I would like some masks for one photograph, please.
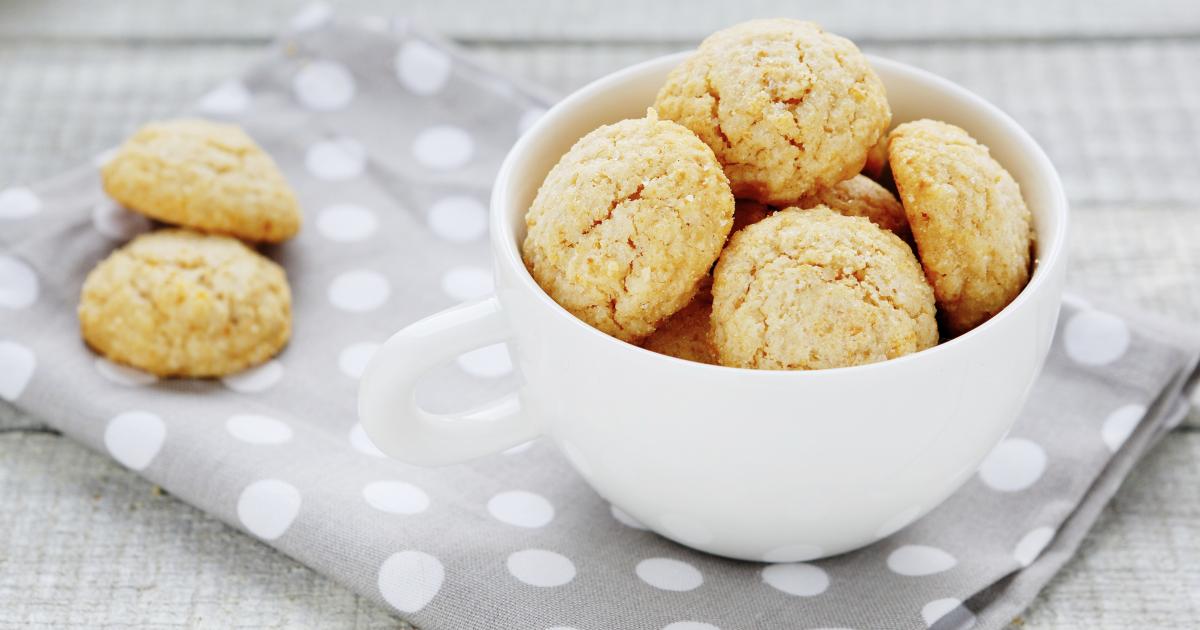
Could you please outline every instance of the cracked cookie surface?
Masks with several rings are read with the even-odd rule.
[[[526,215],[527,232],[522,247],[524,262],[536,281],[554,300],[580,319],[608,334],[635,343],[650,334],[658,324],[687,305],[718,255],[732,225],[734,202],[728,182],[711,150],[690,131],[672,122],[658,120],[652,109],[646,118],[626,120],[594,130],[579,140],[548,173]]]
[[[869,152],[888,128],[891,115],[882,84],[863,55],[849,40],[826,32],[814,23],[788,19],[752,20],[718,32],[703,41],[696,53],[671,72],[654,105],[661,116],[689,127],[712,148],[729,176],[734,194],[772,205],[787,205],[818,189],[828,187],[861,172]]]
[[[104,190],[114,199],[129,208],[157,220],[203,231],[226,234],[252,241],[280,242],[291,237],[300,229],[301,215],[295,195],[273,160],[239,126],[196,119],[181,119],[147,124],[130,137],[101,169]]]
[[[789,207],[737,233],[722,254],[714,273],[712,335],[721,365],[762,369],[820,369],[852,366],[891,359],[930,347],[939,342],[933,294],[911,249],[899,237],[860,217],[847,217],[822,207],[806,210]]]
[[[931,120],[922,120],[899,125],[889,136],[889,163],[927,276],[935,291],[939,309],[951,334],[965,333],[1000,311],[1017,296],[1029,280],[1032,238],[1031,216],[1014,179],[983,147],[959,127]]]
[[[642,347],[658,353],[686,360],[708,364],[717,364],[716,353],[711,341],[710,326],[712,308],[711,277],[705,277],[696,295],[688,305],[661,323],[653,333],[644,340]]]
[[[797,202],[796,206],[802,208],[812,208],[818,206],[824,206],[840,214],[848,216],[861,216],[905,239],[910,237],[909,227],[903,206],[890,191],[864,175],[857,175],[833,186],[806,196]]]
[[[108,358],[160,376],[207,377],[231,374],[267,360],[286,344],[291,334],[291,295],[283,269],[234,238],[170,229],[141,235],[106,258],[91,271],[84,283],[78,313],[83,337],[90,346]]]

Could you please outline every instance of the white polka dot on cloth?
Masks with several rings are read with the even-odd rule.
[[[784,546],[770,550],[763,554],[762,560],[766,562],[778,563],[783,562],[802,562],[815,559],[820,557],[825,554],[820,546],[800,543]]]
[[[370,360],[379,349],[380,344],[369,342],[361,342],[349,345],[341,351],[338,358],[339,369],[348,376],[354,379],[360,379]]]
[[[1083,365],[1096,366],[1109,364],[1120,358],[1128,348],[1131,336],[1128,326],[1120,317],[1097,310],[1084,310],[1073,315],[1066,325],[1063,335],[1064,346],[1067,354],[1071,359]]]
[[[31,380],[36,370],[36,358],[34,353],[24,345],[12,341],[2,340],[0,344],[0,398],[11,402],[19,398]]]
[[[703,584],[703,577],[699,570],[685,562],[668,558],[651,558],[640,561],[635,568],[635,573],[642,581],[658,589],[681,592],[693,590]]]
[[[1047,458],[1044,450],[1034,442],[1021,438],[1008,438],[999,443],[982,463],[978,473],[982,482],[992,489],[1003,492],[1013,492],[1023,490],[1033,485],[1042,475],[1046,466]]]
[[[40,199],[31,189],[21,186],[13,186],[0,191],[0,220],[13,220],[26,218],[38,213],[42,207]]]
[[[1013,555],[1015,559],[1021,567],[1028,567],[1037,559],[1054,537],[1056,530],[1046,525],[1032,530],[1023,536],[1014,548]]]
[[[483,236],[487,228],[487,212],[483,204],[473,197],[460,195],[447,197],[436,202],[430,208],[428,214],[428,223],[431,230],[440,237],[449,241],[459,243],[474,241]]]
[[[542,108],[535,108],[525,111],[518,120],[518,134],[522,135],[528,131],[547,111]]]
[[[441,562],[432,555],[419,551],[409,550],[396,553],[387,558],[380,567],[377,583],[381,595],[386,602],[401,612],[416,613],[425,607],[439,593],[445,578],[445,571]]]
[[[487,504],[488,512],[496,519],[507,524],[525,528],[539,528],[545,526],[554,518],[555,512],[554,508],[548,500],[536,493],[520,490],[514,490],[499,493],[492,497]]]
[[[227,431],[235,438],[246,443],[264,445],[282,444],[291,440],[293,436],[293,431],[289,425],[275,418],[257,414],[235,414],[228,418],[225,425]]]
[[[943,572],[951,569],[958,564],[954,555],[935,547],[919,545],[905,545],[893,551],[887,558],[887,564],[890,570],[900,575],[909,576],[925,576]]]
[[[1101,438],[1110,451],[1115,452],[1123,445],[1136,428],[1146,413],[1147,409],[1144,405],[1136,404],[1128,404],[1117,409],[1109,414],[1102,425]]]
[[[229,389],[241,393],[257,393],[265,391],[279,383],[283,377],[284,369],[279,361],[272,359],[262,364],[237,373],[221,377],[222,384]]]
[[[456,362],[463,371],[471,375],[482,378],[495,378],[503,376],[512,372],[513,366],[506,343],[498,343],[476,349],[465,353],[456,358]]]
[[[386,277],[376,271],[361,269],[343,273],[334,278],[328,289],[328,298],[333,306],[341,310],[351,312],[367,312],[382,306],[390,296],[390,285]]]
[[[94,228],[103,235],[111,239],[121,241],[130,239],[139,234],[149,231],[152,227],[150,220],[145,216],[129,210],[112,200],[107,199],[95,205],[92,212],[92,220]]]
[[[350,204],[337,204],[326,208],[319,213],[317,221],[317,229],[329,240],[337,242],[352,242],[364,240],[374,234],[378,226],[377,218],[370,210],[361,206]]]
[[[101,376],[112,383],[126,387],[135,387],[151,385],[157,382],[158,378],[154,375],[132,367],[115,363],[101,357],[94,360],[94,367]]]
[[[638,530],[648,530],[648,528],[624,511],[614,505],[610,505],[610,511],[614,519],[623,525]]]
[[[420,488],[408,482],[389,480],[370,482],[363,487],[362,494],[365,501],[372,507],[383,512],[393,514],[411,515],[425,511],[431,503],[428,495]]]
[[[356,90],[354,78],[342,64],[326,60],[308,62],[297,72],[293,80],[293,90],[297,100],[304,106],[310,109],[320,111],[332,111],[341,109],[347,106],[353,98]]]
[[[493,275],[488,268],[464,266],[454,268],[446,272],[442,277],[441,286],[442,290],[451,297],[460,300],[468,300],[483,297],[492,293],[494,289]]]
[[[232,114],[244,111],[250,106],[251,94],[243,83],[237,80],[230,80],[222,84],[204,96],[198,104],[199,109],[208,113],[217,114]]]
[[[509,573],[522,582],[531,586],[546,588],[560,586],[570,582],[576,576],[576,568],[570,559],[560,554],[542,549],[527,549],[510,554],[506,562]]]
[[[298,515],[302,500],[301,494],[295,486],[277,479],[265,479],[251,483],[241,492],[237,504],[237,514],[240,522],[251,533],[264,540],[273,540],[282,537]]]
[[[963,606],[961,601],[955,598],[945,598],[932,601],[924,605],[920,613],[928,628],[938,624],[939,630],[966,630],[974,626],[976,622],[975,616]]]
[[[359,176],[365,171],[367,160],[366,148],[355,139],[343,136],[317,141],[309,146],[305,154],[305,165],[310,174],[317,178],[329,181],[341,181]]]
[[[714,625],[706,623],[694,621],[678,621],[663,627],[662,630],[720,630],[720,628]]]
[[[430,95],[440,91],[449,79],[452,68],[452,60],[446,53],[420,40],[411,40],[404,43],[396,54],[395,69],[399,80],[408,90],[421,95]]]
[[[801,563],[772,564],[763,569],[761,575],[765,583],[780,591],[794,596],[809,597],[821,594],[827,590],[830,582],[828,575],[824,570],[814,565]]]
[[[430,127],[418,134],[413,143],[412,150],[417,161],[430,168],[442,170],[461,167],[470,160],[474,152],[474,143],[470,135],[461,128],[447,125]]]
[[[356,423],[349,433],[348,438],[351,445],[354,449],[364,454],[381,458],[386,456],[378,447],[373,444],[361,423]]]
[[[133,470],[144,470],[160,451],[166,439],[166,425],[160,417],[152,413],[144,411],[129,411],[117,415],[108,422],[104,434],[104,442],[109,454],[121,464]]]
[[[333,10],[331,6],[324,2],[315,2],[308,5],[290,20],[290,25],[292,29],[298,32],[306,31],[315,29],[323,25],[329,21],[333,14]]]
[[[0,254],[0,308],[9,308],[18,309],[28,307],[36,301],[39,293],[39,285],[37,277],[31,267],[21,260],[15,257]]]

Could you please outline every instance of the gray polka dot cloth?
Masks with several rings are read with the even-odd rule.
[[[725,560],[692,551],[657,537],[595,495],[548,444],[532,443],[467,465],[427,471],[383,459],[355,421],[356,380],[376,346],[396,329],[422,316],[491,291],[485,205],[491,179],[508,147],[548,104],[537,92],[494,74],[446,44],[402,24],[337,20],[320,8],[300,15],[263,64],[203,97],[198,113],[239,122],[276,158],[299,193],[308,219],[299,238],[264,252],[285,265],[295,291],[295,335],[285,352],[261,367],[218,381],[163,381],[95,357],[79,340],[74,306],[86,272],[117,245],[151,225],[104,198],[94,163],[42,184],[0,190],[0,398],[44,417],[66,433],[145,475],[168,491],[382,603],[425,630],[469,628],[703,630],[749,628],[997,628],[1007,623],[1067,559],[1134,463],[1186,411],[1183,389],[1195,366],[1199,344],[1170,326],[1069,299],[1046,369],[1016,427],[958,493],[922,520],[899,519],[891,536],[861,551],[818,562],[769,565]],[[472,352],[430,374],[421,396],[428,407],[463,408],[495,397],[520,383],[502,345]]]

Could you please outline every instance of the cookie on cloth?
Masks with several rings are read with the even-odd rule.
[[[641,340],[691,300],[721,250],[732,224],[734,201],[727,180],[711,150],[689,130],[673,122],[660,120],[651,109],[645,118],[627,120],[598,128],[580,139],[548,173],[526,215],[527,232],[522,246],[523,259],[532,276],[550,297],[580,319],[610,335],[633,343]]]
[[[749,21],[715,33],[702,42],[697,52],[670,73],[654,104],[661,117],[686,125],[712,148],[725,169],[735,195],[774,205],[788,205],[815,191],[848,179],[862,170],[868,154],[889,126],[891,115],[883,85],[864,56],[849,40],[826,32],[812,22],[787,19],[763,19]]]
[[[935,290],[939,310],[950,333],[963,334],[987,320],[1011,302],[1029,281],[1033,233],[1030,212],[1013,177],[963,129],[939,121],[921,120],[900,125],[890,134],[889,161],[926,275]]]
[[[301,213],[294,193],[271,157],[238,126],[197,119],[180,119],[146,124],[126,141],[101,171],[104,189],[114,199],[126,207],[157,220],[202,231],[226,234],[251,241],[279,242],[294,236],[301,226]]]
[[[710,326],[712,308],[711,277],[706,277],[691,302],[682,309],[660,324],[654,332],[643,341],[642,347],[654,352],[682,359],[708,364],[717,364],[716,353],[711,341]]]
[[[712,335],[721,365],[760,369],[818,369],[846,367],[891,359],[934,346],[939,340],[933,294],[911,249],[899,237],[861,217],[845,217],[821,206],[807,210],[789,207],[737,233],[721,256],[714,273]]]
[[[840,214],[848,216],[861,216],[907,240],[911,236],[904,208],[891,192],[865,175],[857,175],[844,181],[806,196],[797,202],[796,206],[802,208],[812,208],[818,206],[824,206]]]
[[[111,254],[91,271],[84,282],[78,312],[83,338],[91,347],[108,358],[163,377],[214,377],[237,372],[270,359],[287,343],[291,332],[291,294],[283,268],[233,238],[175,229],[145,233]]]

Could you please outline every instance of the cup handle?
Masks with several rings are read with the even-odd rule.
[[[468,412],[448,414],[431,413],[417,406],[415,395],[416,381],[429,369],[464,352],[505,340],[512,337],[507,318],[495,296],[448,309],[411,324],[393,335],[376,353],[369,363],[360,383],[357,407],[362,425],[374,444],[387,455],[413,465],[436,466],[458,463],[500,451],[539,436],[538,427],[523,411],[515,392]]]

